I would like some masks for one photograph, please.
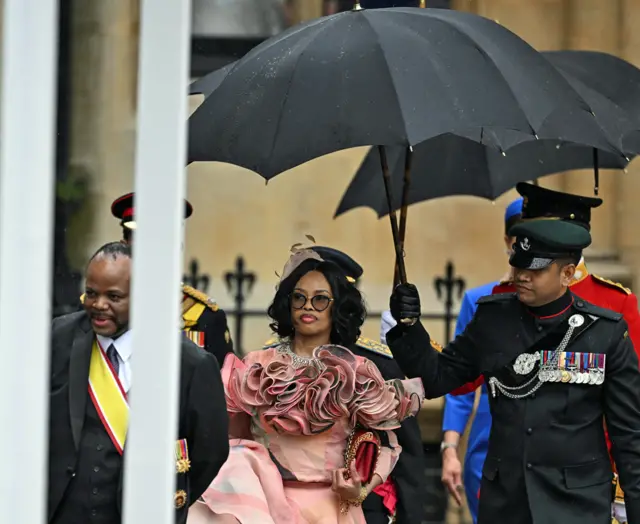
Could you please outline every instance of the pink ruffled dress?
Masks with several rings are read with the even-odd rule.
[[[398,428],[402,420],[417,413],[425,395],[419,379],[385,381],[374,363],[339,346],[317,347],[311,359],[295,357],[285,346],[253,352],[241,360],[231,354],[227,355],[222,371],[230,420],[230,453],[227,461],[202,497],[189,511],[188,524],[366,524],[361,508],[351,508],[347,514],[341,514],[338,496],[331,490],[332,472],[345,466],[344,454],[348,437],[356,426],[388,432],[389,447],[382,447],[375,473],[385,480],[393,469],[401,450],[392,430]]]

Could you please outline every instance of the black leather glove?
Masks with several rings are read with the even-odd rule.
[[[390,310],[391,314],[398,324],[406,324],[408,318],[411,324],[415,323],[419,318],[421,314],[420,298],[417,288],[411,284],[399,284],[394,290],[390,299]]]

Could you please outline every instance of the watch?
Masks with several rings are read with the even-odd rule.
[[[440,453],[442,454],[445,450],[450,448],[457,449],[458,445],[457,443],[448,442],[442,441],[440,447]]]

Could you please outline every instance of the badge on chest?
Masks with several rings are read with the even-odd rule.
[[[191,467],[191,462],[189,458],[188,444],[186,439],[180,439],[176,441],[175,446],[176,474],[187,474]],[[177,489],[174,495],[174,505],[176,509],[181,509],[188,503],[188,496],[186,491],[182,489]]]
[[[543,339],[538,345],[531,348],[528,353],[523,353],[516,358],[512,366],[513,372],[517,376],[521,376],[523,382],[516,385],[505,383],[494,376],[489,379],[489,384],[492,396],[496,397],[498,391],[507,397],[514,399],[526,398],[539,389],[544,383],[553,382],[592,385],[601,385],[604,381],[606,355],[602,354],[567,351],[571,343],[578,334],[595,322],[596,317],[585,317],[579,314],[574,314],[556,328],[558,342],[554,343],[547,339]],[[549,350],[539,349],[544,342],[558,345],[553,349]]]
[[[553,367],[547,365],[553,358],[553,351],[541,351],[539,357],[542,364],[542,368],[539,377],[542,382],[557,382],[590,385],[599,385],[603,384],[605,376],[606,355],[594,353],[564,352],[559,354],[557,364]]]
[[[184,332],[188,338],[198,346],[198,347],[203,348],[205,347],[205,333],[201,331],[184,330]]]

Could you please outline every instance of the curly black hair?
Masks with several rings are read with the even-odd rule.
[[[317,271],[323,274],[329,283],[334,300],[332,304],[331,315],[332,319],[331,343],[348,347],[356,342],[361,333],[361,329],[366,317],[366,308],[360,291],[351,283],[347,280],[346,276],[338,266],[332,263],[310,259],[303,262],[284,280],[280,283],[272,303],[268,309],[268,315],[273,321],[270,326],[274,333],[282,339],[293,337],[294,333],[291,311],[291,295],[300,279],[306,274],[312,271]]]

